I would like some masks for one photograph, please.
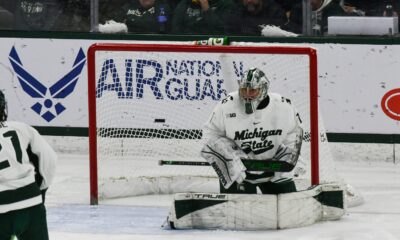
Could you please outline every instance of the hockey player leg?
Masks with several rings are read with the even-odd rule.
[[[46,213],[45,206],[42,204],[36,206],[29,208],[29,218],[30,224],[22,234],[17,236],[19,240],[49,240],[48,231]]]
[[[3,213],[1,214],[0,215],[0,240],[10,240],[12,233],[12,214],[10,213]]]

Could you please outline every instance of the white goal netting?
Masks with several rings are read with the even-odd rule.
[[[132,45],[120,45],[95,50],[89,59],[94,65],[89,67],[90,78],[93,94],[90,101],[96,103],[89,105],[92,109],[90,128],[97,128],[96,135],[91,137],[91,161],[97,162],[97,176],[92,177],[92,186],[98,186],[98,194],[95,190],[92,195],[98,195],[98,199],[148,194],[164,194],[180,192],[218,192],[218,180],[212,168],[205,166],[189,166],[159,165],[159,160],[188,161],[205,161],[199,156],[202,145],[202,127],[217,102],[224,98],[226,94],[237,89],[237,82],[245,70],[251,67],[257,67],[263,70],[271,82],[270,91],[278,93],[290,99],[299,112],[303,121],[305,133],[301,154],[307,166],[307,172],[297,180],[299,188],[305,188],[311,185],[310,126],[313,103],[317,98],[309,98],[313,94],[318,95],[316,86],[310,85],[312,75],[309,70],[316,66],[316,62],[310,62],[310,54],[296,53],[295,48],[283,47],[276,51],[270,51],[268,47],[244,47],[238,52],[233,46],[220,49],[203,47],[194,48],[174,46],[164,47],[156,46],[143,48]],[[319,182],[343,182],[337,175],[327,141],[321,118],[317,121],[319,129]]]

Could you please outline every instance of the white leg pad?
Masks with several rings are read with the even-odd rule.
[[[343,190],[337,185],[329,184],[327,185],[319,185],[309,190],[291,193],[275,195],[238,194],[196,193],[183,193],[175,195],[174,202],[168,217],[168,222],[172,228],[181,229],[192,229],[192,228],[205,229],[257,230],[276,229],[299,227],[306,226],[322,220],[338,220],[345,212],[343,194]]]
[[[319,221],[328,220],[336,220],[341,218],[345,212],[343,190],[340,185],[334,184],[323,184],[325,185],[320,185],[308,190],[285,194],[278,195],[278,211],[279,227],[280,229],[307,226]]]

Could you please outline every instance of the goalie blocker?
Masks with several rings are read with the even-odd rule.
[[[300,227],[314,224],[316,222],[326,220],[339,220],[345,213],[343,189],[338,185],[332,184],[316,185],[312,188],[304,191],[276,195],[270,194],[265,195],[249,194],[230,194],[208,193],[180,193],[175,195],[173,205],[167,219],[169,226],[173,229],[216,229],[239,230],[255,230],[282,229]]]

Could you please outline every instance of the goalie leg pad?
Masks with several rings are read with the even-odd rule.
[[[238,230],[277,229],[277,195],[237,194],[196,193],[183,193],[181,194],[176,194],[174,201],[168,220],[170,226],[179,229],[225,229]]]
[[[205,193],[183,193],[175,195],[174,202],[168,217],[168,221],[171,227],[178,229],[219,229],[242,230],[256,230],[281,229],[307,226],[322,220],[336,220],[341,218],[345,212],[343,194],[343,190],[337,185],[328,184],[330,185],[319,185],[309,190],[291,193],[281,194],[277,195],[273,194],[262,195],[254,194],[227,194]]]
[[[334,184],[324,184],[322,185],[318,185],[308,190],[285,194],[278,195],[279,208],[278,212],[279,218],[279,228],[283,229],[288,228],[307,226],[319,221],[330,220],[338,220],[345,214],[343,190],[340,185]]]

